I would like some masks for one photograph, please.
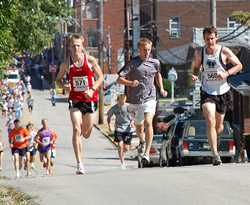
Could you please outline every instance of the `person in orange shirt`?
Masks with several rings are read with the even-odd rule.
[[[23,157],[25,156],[27,151],[27,147],[29,143],[28,141],[30,138],[30,134],[28,130],[27,129],[20,126],[20,120],[18,119],[17,118],[14,122],[14,129],[10,130],[9,135],[9,142],[12,153],[12,154],[14,157],[14,165],[16,173],[16,179],[20,178],[20,167],[23,161]],[[30,176],[31,174],[30,169],[30,165],[28,161],[26,165],[27,167],[27,176]]]
[[[53,131],[55,139],[53,142],[51,152],[51,166],[53,166],[55,157],[56,155],[56,142],[58,138],[58,135]],[[53,139],[53,135],[51,135],[51,142]]]

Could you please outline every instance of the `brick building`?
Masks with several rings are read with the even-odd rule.
[[[104,57],[104,64],[103,68],[105,74],[112,73],[117,73],[119,69],[123,66],[124,42],[124,0],[103,0],[103,35]],[[83,11],[82,13],[83,17],[83,24],[82,29],[83,35],[85,39],[85,51],[94,56],[98,58],[99,31],[98,27],[99,15],[99,1],[95,0],[85,0],[82,7]],[[68,27],[68,34],[80,32],[80,25],[76,30],[74,26],[70,26],[72,27]],[[76,1],[76,5],[77,11],[77,20],[79,23],[80,15],[80,1]],[[108,53],[110,47],[110,59]]]

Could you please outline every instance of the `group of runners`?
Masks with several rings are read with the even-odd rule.
[[[14,128],[11,129],[8,134],[8,140],[14,162],[14,166],[16,174],[16,178],[19,179],[20,177],[20,171],[23,167],[27,172],[27,177],[31,176],[31,169],[35,169],[35,158],[38,149],[40,161],[43,165],[46,170],[46,175],[51,174],[51,166],[53,166],[55,155],[56,157],[56,149],[55,145],[58,138],[58,135],[50,128],[48,123],[48,119],[44,118],[41,122],[43,127],[37,131],[34,129],[34,125],[30,122],[24,127],[20,126],[20,119],[14,119]],[[5,145],[4,141],[0,135],[0,170],[2,170],[3,152]]]
[[[140,140],[138,148],[142,156],[142,163],[146,164],[150,162],[149,154],[153,137],[153,119],[156,109],[156,89],[154,83],[155,79],[158,85],[161,95],[165,98],[168,93],[164,88],[161,73],[161,68],[159,60],[150,57],[152,46],[152,42],[146,38],[140,38],[137,44],[139,56],[128,62],[118,73],[117,83],[127,86],[129,91],[129,104],[126,103],[127,96],[123,94],[118,96],[117,103],[108,112],[107,122],[110,130],[115,130],[115,137],[118,144],[118,153],[120,157],[122,170],[126,169],[123,153],[130,148],[132,127],[135,125],[136,133]],[[222,164],[220,157],[217,150],[217,138],[223,130],[223,122],[229,101],[230,87],[227,81],[228,76],[235,74],[241,70],[242,66],[239,60],[229,48],[217,44],[218,35],[215,27],[211,26],[206,26],[203,31],[203,37],[206,44],[202,50],[196,54],[194,62],[193,74],[189,80],[193,82],[200,78],[199,72],[202,72],[201,78],[202,82],[201,91],[201,107],[204,113],[207,123],[207,136],[211,149],[213,157],[213,165],[216,166]],[[72,54],[70,58],[62,63],[56,81],[58,86],[69,92],[69,107],[71,120],[73,128],[73,133],[72,140],[77,164],[76,169],[76,174],[85,174],[85,169],[83,165],[81,157],[82,147],[81,134],[85,139],[90,136],[94,121],[94,113],[97,109],[98,93],[98,88],[103,82],[103,75],[101,70],[94,57],[83,53],[84,38],[79,35],[71,35],[68,40],[69,48]],[[116,116],[115,129],[113,129],[110,119],[114,115]],[[69,83],[63,83],[63,77],[67,72],[69,75]],[[226,63],[232,63],[231,69],[226,66]]]
[[[152,42],[146,38],[140,38],[137,44],[139,56],[128,62],[118,73],[117,83],[127,86],[129,90],[128,96],[122,94],[118,96],[116,105],[112,106],[108,112],[107,120],[109,129],[115,131],[115,137],[118,144],[118,153],[120,158],[122,171],[126,169],[124,158],[124,152],[130,149],[131,139],[131,135],[134,126],[137,135],[140,141],[138,148],[141,154],[141,159],[143,164],[147,164],[151,161],[149,154],[153,137],[153,119],[156,109],[156,88],[154,84],[155,79],[159,87],[160,94],[165,98],[168,94],[163,85],[160,62],[157,59],[150,57],[152,46]],[[70,35],[68,39],[68,44],[72,54],[67,61],[62,62],[56,81],[57,86],[69,92],[69,111],[73,129],[72,142],[76,160],[76,174],[85,174],[86,171],[82,161],[82,141],[81,136],[88,138],[90,137],[94,122],[94,113],[97,109],[98,93],[98,89],[103,82],[104,78],[101,69],[96,60],[93,56],[83,53],[84,38],[80,35]],[[201,52],[196,54],[194,64],[193,74],[190,79],[193,82],[199,79],[199,72],[202,72],[201,78],[202,82],[201,91],[201,107],[204,113],[207,123],[207,136],[211,149],[213,157],[213,165],[216,166],[222,164],[220,157],[217,150],[217,138],[223,130],[223,121],[229,100],[230,92],[230,88],[227,82],[228,77],[237,73],[242,69],[242,65],[238,59],[229,48],[217,44],[218,35],[215,27],[209,26],[204,28],[203,34],[205,45]],[[50,157],[51,153],[46,151],[55,141],[54,131],[49,128],[47,119],[42,119],[43,128],[39,130],[34,140],[39,144],[40,159],[43,163],[47,158],[46,173],[50,173]],[[10,146],[17,142],[23,144],[29,140],[30,136],[26,130],[21,137],[15,134],[15,129],[10,130]],[[69,77],[69,83],[64,83],[63,78],[67,72]],[[111,118],[114,114],[116,118],[114,129],[111,123]],[[225,65],[228,61],[233,65],[229,70]],[[18,175],[18,164],[16,161],[15,166]],[[18,119],[14,123],[16,127],[19,123]],[[12,149],[14,155],[17,149]],[[125,102],[129,96],[129,103]],[[28,172],[30,169],[27,164]]]
[[[47,119],[42,119],[42,128],[38,132],[34,130],[34,125],[30,122],[24,127],[20,127],[20,118],[22,114],[24,99],[26,99],[27,104],[29,112],[32,113],[34,101],[34,99],[31,94],[31,86],[27,89],[30,84],[28,80],[28,87],[21,81],[15,85],[11,84],[8,84],[3,81],[1,87],[2,117],[8,117],[8,121],[6,123],[8,134],[8,140],[14,162],[14,166],[16,174],[16,178],[20,178],[20,171],[23,167],[27,172],[27,176],[31,176],[31,169],[35,169],[35,157],[38,149],[40,160],[46,170],[46,174],[50,174],[56,154],[55,144],[58,137],[56,133],[50,128]],[[2,136],[0,136],[0,170],[2,170],[3,157],[6,144]],[[26,94],[26,89],[27,91],[27,97]]]

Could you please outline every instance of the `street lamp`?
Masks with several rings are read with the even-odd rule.
[[[168,78],[171,82],[171,99],[170,104],[173,104],[174,102],[174,82],[177,80],[178,76],[176,70],[172,67],[170,71],[168,73]]]

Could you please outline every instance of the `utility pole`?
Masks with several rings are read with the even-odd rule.
[[[153,32],[152,31],[153,35],[152,40],[153,45],[152,54],[154,58],[157,58],[156,52],[157,40],[157,0],[153,0],[153,28],[152,26]],[[157,117],[158,110],[159,99],[158,90],[159,90],[158,87],[156,87],[157,91],[156,97],[157,99],[156,113],[153,119],[153,126],[154,132],[155,134],[157,130],[158,116]],[[155,83],[157,84],[156,81]]]
[[[124,26],[125,34],[124,39],[125,55],[125,64],[130,61],[130,51],[129,34],[129,15],[128,0],[124,0]]]
[[[99,18],[98,25],[99,37],[98,48],[99,52],[98,53],[99,64],[102,69],[103,74],[104,74],[103,59],[103,0],[99,0]],[[104,100],[103,83],[99,88],[99,124],[103,124],[104,122]]]
[[[82,36],[83,32],[83,0],[80,0],[80,33]]]
[[[125,60],[125,64],[127,64],[130,60],[130,51],[129,34],[129,14],[128,1],[130,0],[124,0],[124,28],[125,32],[124,39],[124,44],[125,54],[124,58]],[[128,103],[130,98],[129,93],[129,87],[127,86],[125,86],[125,93],[127,97],[127,101]]]
[[[214,26],[215,28],[216,26],[216,0],[210,0],[210,25]]]
[[[109,74],[112,74],[111,59],[111,45],[110,30],[110,26],[108,26],[108,32],[107,36],[108,44],[108,60],[109,70]]]
[[[73,3],[73,7],[75,10],[74,17],[76,20],[77,22],[77,16],[78,18],[77,13],[77,0],[74,0]],[[74,32],[77,33],[77,23],[75,23],[74,26]]]
[[[157,42],[157,0],[153,0],[153,28],[152,26],[153,31],[152,34],[153,32],[153,37],[152,42],[153,40],[152,44],[153,42],[153,53],[152,53],[154,58],[156,58],[156,48],[157,44],[156,46]]]

